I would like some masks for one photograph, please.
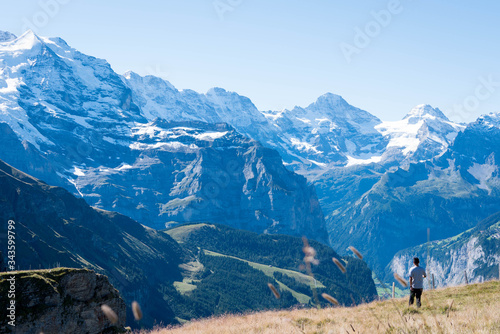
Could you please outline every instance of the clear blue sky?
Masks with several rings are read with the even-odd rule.
[[[401,119],[413,105],[427,103],[440,108],[456,121],[473,120],[480,114],[500,110],[500,84],[482,84],[481,80],[500,82],[500,44],[498,38],[500,31],[500,2],[491,0],[478,2],[464,1],[401,0],[398,7],[391,1],[365,0],[352,1],[340,0],[149,0],[24,0],[10,1],[0,0],[0,30],[8,30],[18,35],[30,24],[40,36],[61,36],[72,46],[87,54],[106,59],[119,74],[131,69],[140,74],[154,74],[165,78],[180,89],[190,88],[203,93],[215,85],[250,97],[260,110],[291,108],[296,105],[305,106],[327,91],[341,95],[350,103],[366,110],[385,120]],[[393,13],[381,24],[376,22],[372,12],[391,9]],[[349,63],[340,47],[347,44],[358,49]],[[356,28],[370,33],[369,44],[364,40],[355,42]]]

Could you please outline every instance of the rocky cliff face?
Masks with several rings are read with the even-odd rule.
[[[500,252],[500,213],[496,213],[481,222],[475,227],[450,238],[431,242],[429,245],[425,244],[403,250],[397,253],[386,269],[387,277],[391,276],[393,272],[406,276],[411,265],[413,257],[417,256],[421,258],[429,274],[434,274],[435,284],[438,287],[458,285],[466,283],[465,274],[469,282],[480,282],[487,280],[499,278]]]
[[[145,126],[132,128],[134,144],[128,158],[129,163],[123,162],[114,168],[79,168],[74,184],[87,202],[94,206],[115,210],[135,218],[159,230],[178,223],[191,222],[216,222],[261,233],[281,233],[299,236],[305,235],[310,238],[325,242],[327,238],[323,215],[313,187],[307,184],[306,179],[286,169],[276,151],[262,147],[259,143],[241,136],[226,124],[208,124],[200,122],[172,122],[158,120]]]
[[[85,269],[58,268],[51,270],[43,270],[23,271],[0,274],[0,296],[2,307],[10,302],[7,296],[9,286],[8,277],[15,276],[16,282],[16,312],[15,327],[8,325],[6,317],[2,317],[0,321],[0,328],[2,333],[23,333],[27,334],[50,333],[71,333],[80,334],[116,333],[123,330],[126,314],[126,307],[118,292],[109,282],[107,277]],[[111,324],[109,320],[100,309],[103,304],[109,305],[118,316],[117,324]]]

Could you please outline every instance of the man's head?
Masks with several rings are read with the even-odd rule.
[[[419,264],[419,258],[418,257],[414,257],[413,262],[417,267]]]

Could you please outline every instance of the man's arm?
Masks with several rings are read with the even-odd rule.
[[[412,287],[413,283],[413,278],[411,275],[409,279],[410,289]]]

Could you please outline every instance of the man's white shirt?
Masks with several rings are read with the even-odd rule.
[[[423,289],[423,279],[426,275],[425,269],[419,266],[414,266],[410,269],[409,273],[409,277],[413,277],[413,280],[411,288],[419,289]]]

